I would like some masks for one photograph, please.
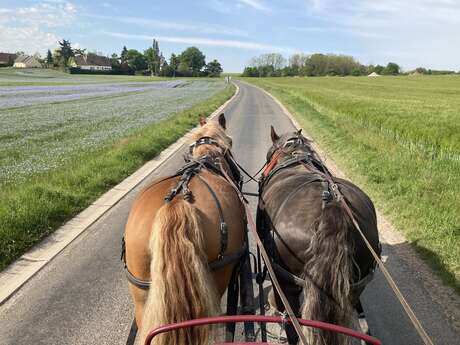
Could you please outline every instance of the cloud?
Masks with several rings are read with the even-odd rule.
[[[248,37],[249,35],[247,32],[239,29],[228,27],[217,24],[212,24],[202,23],[198,24],[182,23],[138,17],[122,16],[111,16],[87,14],[87,17],[119,22],[136,26],[147,28],[156,28],[181,32],[199,32],[205,34],[215,34],[239,37]]]
[[[238,0],[238,3],[242,5],[245,5],[254,9],[265,12],[271,12],[272,10],[260,0]]]
[[[416,0],[410,1],[390,0],[382,1],[352,0],[345,1],[333,0],[307,0],[304,4],[305,14],[319,19],[324,30],[333,32],[334,36],[342,34],[349,36],[356,37],[362,50],[367,52],[361,54],[362,62],[385,63],[391,60],[400,63],[408,69],[420,66],[435,68],[443,68],[460,69],[460,64],[457,58],[460,54],[460,36],[457,31],[460,26],[460,1],[452,0]]]
[[[11,52],[24,51],[29,54],[34,54],[35,52],[39,52],[43,53],[46,49],[54,47],[57,45],[58,38],[54,33],[44,32],[35,27],[27,28],[26,27],[20,28],[14,28],[2,27],[0,24],[0,51]]]
[[[282,47],[271,45],[263,44],[255,42],[235,40],[213,39],[198,37],[165,36],[157,36],[156,34],[155,38],[162,42],[177,43],[184,44],[197,45],[214,46],[239,49],[272,52],[278,52],[291,53],[295,51],[294,49],[287,47]],[[148,35],[129,34],[114,32],[102,32],[100,33],[114,37],[128,39],[132,40],[151,41],[154,36]]]
[[[73,23],[76,17],[76,7],[71,2],[60,0],[43,0],[29,7],[18,7],[13,9],[7,8],[0,8],[0,51],[6,51],[10,52],[21,51],[32,54],[36,52],[42,52],[57,45],[58,37],[55,31],[58,28],[69,26]]]

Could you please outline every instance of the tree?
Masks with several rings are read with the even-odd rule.
[[[380,65],[376,65],[373,70],[372,72],[374,72],[378,74],[382,74],[385,68],[385,67]]]
[[[69,40],[68,40],[62,39],[64,40],[58,42],[60,47],[60,49],[59,47],[61,61],[60,62],[61,66],[66,67],[68,66],[69,61],[71,57],[74,57],[74,52],[71,46],[71,44]]]
[[[151,73],[151,76],[156,75],[158,76],[160,72],[161,62],[161,55],[159,49],[158,40],[157,42],[154,38],[153,40],[152,47],[151,47],[144,51],[144,55],[147,62],[148,68]]]
[[[53,57],[51,52],[48,48],[46,59],[47,68],[48,67],[50,67],[53,63]]]
[[[169,66],[171,71],[172,71],[172,76],[174,77],[176,76],[176,72],[178,69],[178,68],[180,61],[178,57],[173,53],[174,54],[171,54]]]
[[[123,46],[123,48],[120,56],[121,64],[127,63],[127,57],[128,51],[126,47],[127,46]]]
[[[220,77],[220,75],[223,71],[223,70],[220,63],[215,59],[214,60],[208,63],[205,67],[205,74],[210,77]]]
[[[391,62],[390,61],[382,72],[383,74],[388,75],[396,75],[400,74],[400,66],[395,63]]]
[[[177,71],[180,76],[190,76],[191,72],[189,65],[185,61],[181,61],[178,66],[178,67]]]
[[[158,75],[165,77],[171,77],[173,74],[172,70],[168,63],[165,60],[161,67],[160,74]]]
[[[249,66],[245,68],[243,74],[244,77],[257,77],[259,76],[259,72],[257,68],[258,67],[251,67]]]
[[[135,71],[141,71],[147,69],[147,62],[143,54],[138,51],[134,49],[131,49],[127,51],[126,57],[129,67]]]
[[[111,62],[112,70],[118,71],[120,68],[120,60],[117,54],[115,53],[114,52],[111,56]]]
[[[187,64],[193,76],[197,76],[201,73],[200,72],[205,65],[206,64],[205,60],[205,56],[198,48],[194,47],[189,47],[184,51],[180,54],[179,59],[181,64],[183,63]]]
[[[415,72],[421,74],[427,74],[427,69],[422,67],[419,67],[415,69]]]

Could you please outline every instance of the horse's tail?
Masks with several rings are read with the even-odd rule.
[[[215,284],[207,267],[207,258],[204,248],[203,229],[196,207],[183,199],[177,198],[161,207],[157,212],[153,223],[149,249],[152,257],[150,271],[152,281],[145,307],[141,333],[141,342],[145,339],[149,330],[165,324],[178,322],[210,316],[215,314],[218,310],[218,301]],[[157,345],[203,345],[209,343],[210,327],[205,326],[179,330],[160,335],[154,338],[152,344]]]
[[[304,270],[306,285],[304,291],[304,302],[302,312],[302,318],[327,322],[344,326],[350,326],[352,319],[352,308],[350,298],[350,281],[352,273],[352,246],[350,242],[350,231],[351,223],[350,219],[338,201],[332,201],[325,206],[319,219],[314,227],[310,246],[307,251],[307,260]],[[310,345],[340,345],[349,344],[349,338],[336,333],[314,330],[310,328],[305,328],[305,334]]]

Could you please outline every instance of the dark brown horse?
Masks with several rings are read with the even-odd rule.
[[[215,315],[219,313],[220,298],[229,284],[233,270],[245,249],[245,211],[238,195],[227,179],[231,175],[238,181],[237,174],[228,158],[232,139],[225,134],[225,117],[221,113],[218,123],[214,121],[207,123],[202,119],[200,129],[193,134],[193,143],[190,148],[189,161],[177,174],[154,181],[139,194],[130,212],[125,232],[125,254],[130,293],[135,304],[136,322],[140,329],[139,341],[143,344],[147,331],[160,325]],[[155,338],[153,345],[203,345],[208,343],[209,331],[206,326],[172,332]]]
[[[350,182],[336,177],[329,178],[330,174],[312,148],[308,139],[301,135],[301,131],[288,133],[278,136],[273,128],[271,134],[273,145],[267,153],[267,163],[260,186],[260,195],[257,218],[259,231],[266,247],[271,253],[276,273],[295,313],[302,318],[327,322],[344,326],[352,327],[353,309],[359,305],[359,297],[366,284],[372,277],[375,261],[346,212],[340,198],[344,197],[360,227],[376,252],[380,254],[380,249],[375,209],[369,197],[360,189]],[[306,337],[311,345],[339,345],[348,344],[348,339],[335,333],[306,329]],[[287,330],[290,345],[296,343],[297,338],[291,326]],[[279,311],[284,311],[279,296],[275,295],[275,306]]]

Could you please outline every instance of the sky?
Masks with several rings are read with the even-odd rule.
[[[38,52],[43,55],[47,50],[57,48],[57,41],[63,38],[70,40],[73,46],[99,52],[105,55],[119,54],[123,46],[143,51],[150,46],[153,37],[159,41],[160,49],[168,60],[171,53],[179,53],[187,47],[196,46],[204,52],[207,61],[218,59],[226,72],[240,72],[253,56],[274,52],[280,53],[287,57],[295,53],[329,53],[351,55],[364,64],[385,64],[391,61],[400,64],[406,71],[421,66],[429,68],[460,70],[460,0],[230,0],[181,0],[167,1],[145,0],[115,0],[111,1],[77,0],[0,0],[0,52],[10,52],[23,51],[30,54]]]

